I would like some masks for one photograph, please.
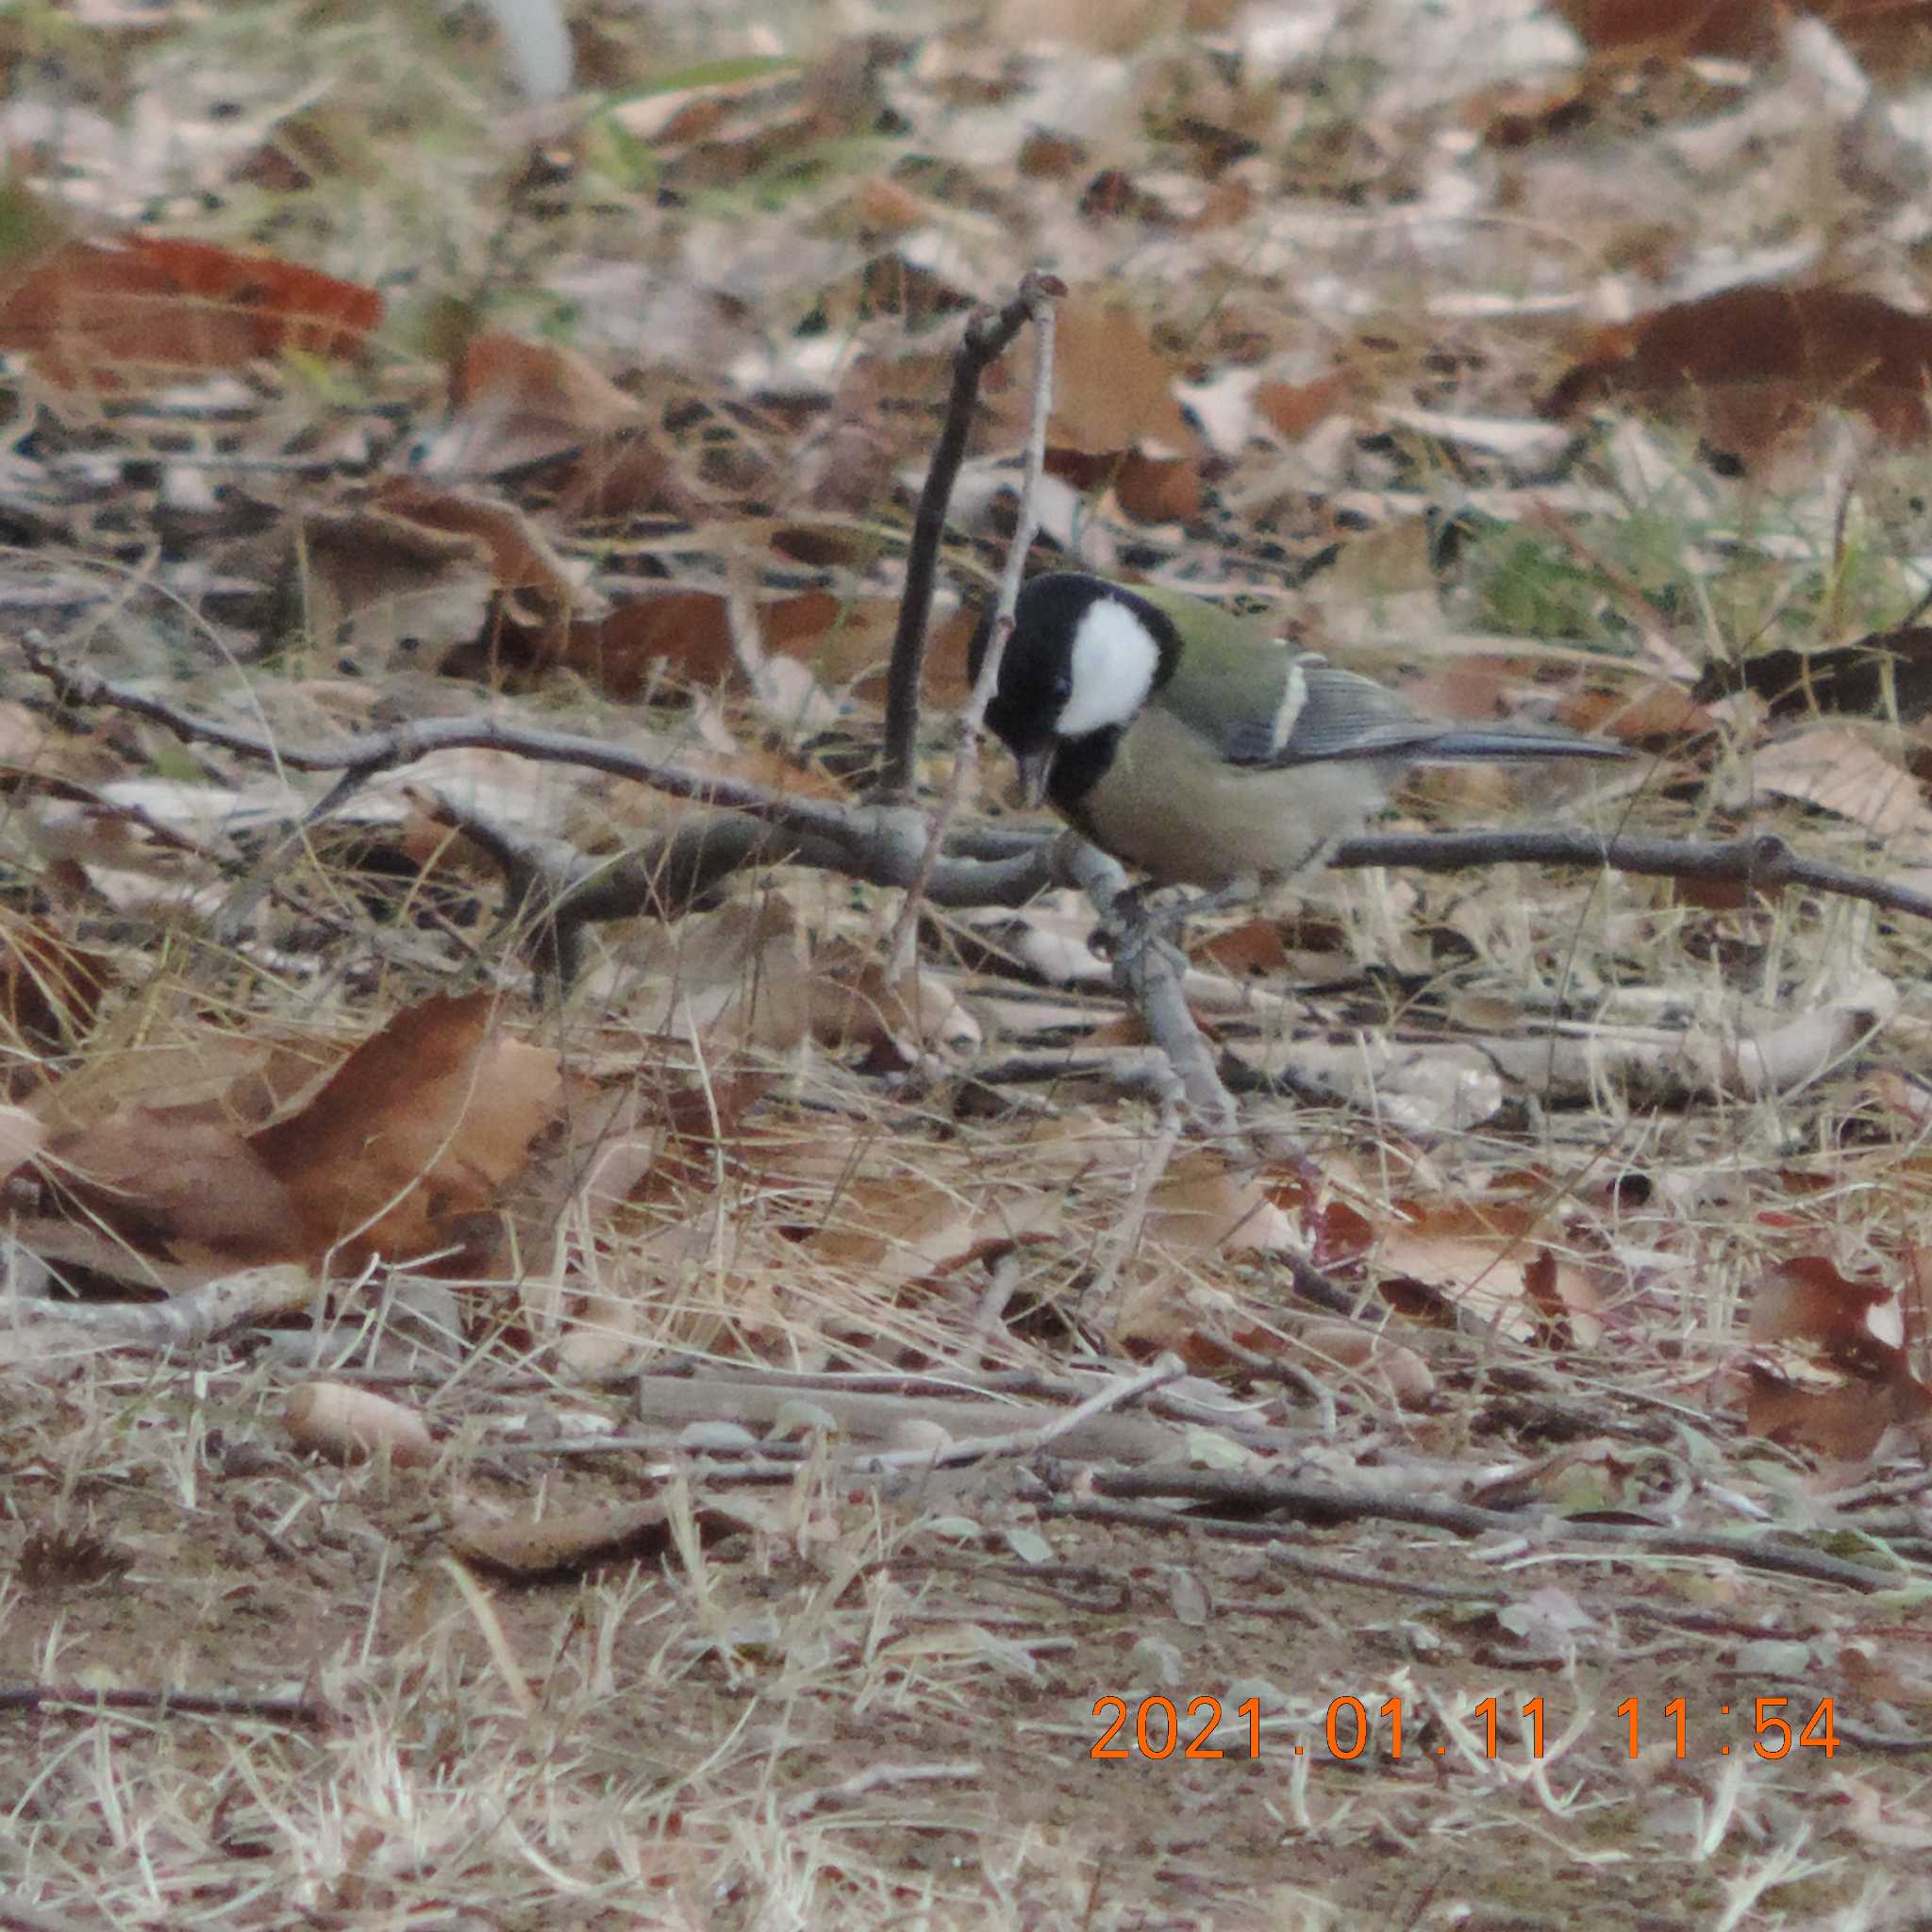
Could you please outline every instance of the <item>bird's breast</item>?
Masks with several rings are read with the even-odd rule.
[[[1119,741],[1108,768],[1074,799],[1058,801],[1070,822],[1095,843],[1160,882],[1216,888],[1256,874],[1266,880],[1289,877],[1320,862],[1336,841],[1350,835],[1387,800],[1383,775],[1369,762],[1343,760],[1279,769],[1230,766],[1195,731],[1171,714],[1155,708],[1143,710]]]

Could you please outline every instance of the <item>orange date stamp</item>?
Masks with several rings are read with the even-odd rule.
[[[1296,1734],[1291,1721],[1251,1696],[1229,1712],[1216,1696],[1200,1695],[1185,1703],[1157,1693],[1136,1701],[1107,1694],[1094,1701],[1091,1716],[1103,1725],[1087,1754],[1097,1760],[1259,1760],[1264,1757],[1325,1756],[1347,1762],[1371,1755],[1391,1760],[1446,1757],[1448,1741],[1412,1742],[1404,1699],[1391,1695],[1374,1707],[1350,1694],[1332,1699],[1314,1738]],[[1704,1750],[1724,1757],[1746,1750],[1773,1761],[1812,1749],[1830,1760],[1839,1746],[1832,1696],[1811,1701],[1768,1694],[1734,1704],[1715,1701],[1700,1713],[1682,1695],[1652,1707],[1634,1695],[1614,1707],[1630,1758],[1659,1741],[1670,1743],[1679,1760]],[[1475,1754],[1491,1759],[1515,1753],[1500,1733],[1510,1717],[1516,1721],[1527,1758],[1543,1757],[1546,1709],[1542,1696],[1529,1697],[1512,1713],[1493,1695],[1479,1700],[1468,1713]]]

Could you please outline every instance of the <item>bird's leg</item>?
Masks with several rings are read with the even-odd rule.
[[[1118,957],[1122,946],[1143,945],[1156,937],[1178,945],[1181,927],[1197,918],[1213,915],[1261,896],[1263,887],[1259,877],[1241,877],[1208,891],[1180,897],[1159,907],[1150,903],[1155,892],[1162,889],[1149,882],[1130,886],[1116,895],[1108,908],[1096,937],[1099,949]]]

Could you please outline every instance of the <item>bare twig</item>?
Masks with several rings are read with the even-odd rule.
[[[1119,935],[1114,960],[1115,982],[1134,1005],[1180,1081],[1185,1099],[1214,1136],[1232,1137],[1238,1129],[1238,1104],[1219,1075],[1213,1056],[1193,1018],[1183,990],[1189,964],[1176,948],[1154,933],[1143,908],[1133,901],[1122,908],[1128,883],[1120,864],[1092,846],[1067,834],[1059,846],[1067,878],[1084,891],[1104,920],[1115,926]]]
[[[977,788],[980,727],[995,689],[1026,560],[1038,525],[1038,493],[1044,468],[1047,426],[1052,405],[1055,296],[1062,286],[1049,277],[1029,274],[1023,281],[1021,295],[1034,322],[1036,349],[1033,391],[1018,513],[992,615],[990,641],[972,691],[955,724],[955,760],[949,782],[930,823],[923,863],[906,896],[886,950],[891,971],[897,977],[913,968],[919,911],[924,891],[946,835],[963,799]]]
[[[893,1451],[864,1458],[861,1467],[872,1470],[957,1466],[998,1457],[1032,1456],[1087,1427],[1098,1418],[1132,1405],[1183,1375],[1187,1369],[1179,1357],[1169,1352],[1140,1374],[1112,1381],[1073,1407],[1038,1425],[1005,1434],[952,1442],[938,1448]]]
[[[1217,1505],[1240,1518],[1228,1530],[1244,1536],[1257,1527],[1255,1517],[1264,1511],[1325,1526],[1366,1519],[1406,1523],[1466,1537],[1516,1536],[1551,1548],[1574,1544],[1730,1560],[1743,1568],[1871,1592],[1901,1587],[1923,1574],[1905,1565],[1884,1568],[1851,1563],[1811,1550],[1769,1542],[1765,1537],[1687,1532],[1659,1527],[1580,1523],[1534,1512],[1516,1512],[1317,1484],[1177,1470],[1093,1472],[1091,1487],[1099,1495],[1131,1501],[1165,1497],[1177,1502]],[[1197,1532],[1210,1526],[1196,1509],[1176,1520]]]
[[[1824,861],[1800,857],[1781,836],[1765,832],[1719,842],[1608,837],[1575,828],[1416,834],[1367,834],[1342,842],[1330,863],[1350,868],[1384,865],[1429,872],[1509,863],[1598,866],[1624,873],[1765,888],[1797,886],[1862,901],[1932,921],[1932,896]]]
[[[317,1726],[327,1723],[330,1715],[325,1706],[306,1698],[232,1693],[195,1693],[161,1689],[90,1689],[85,1687],[15,1683],[0,1685],[0,1710],[72,1709],[81,1713],[105,1710],[151,1712],[159,1715],[255,1718],[275,1722]]]
[[[775,794],[747,782],[696,774],[594,738],[510,726],[491,719],[434,718],[319,745],[291,746],[190,713],[143,692],[60,665],[40,634],[28,632],[22,643],[27,660],[67,704],[116,709],[157,724],[186,743],[209,744],[250,760],[298,772],[341,772],[344,781],[307,814],[313,823],[373,776],[443,750],[474,747],[602,772],[725,810],[732,818],[674,835],[676,840],[719,838],[745,854],[739,864],[762,862],[757,840],[737,814],[796,838],[797,860],[886,884],[909,885],[924,856],[924,818],[916,812]],[[1719,841],[1645,840],[1570,829],[1362,835],[1342,842],[1329,862],[1336,867],[1394,866],[1432,872],[1515,862],[1597,866],[1628,873],[1762,887],[1797,886],[1932,920],[1932,896],[1799,855],[1775,833]],[[1016,905],[1053,881],[1052,837],[998,827],[974,827],[957,840],[963,855],[937,866],[925,896],[948,906]],[[651,911],[654,891],[641,856],[570,890],[586,900],[585,921]],[[734,869],[722,858],[698,869],[716,878]],[[663,844],[647,849],[664,864]]]
[[[58,1328],[81,1333],[101,1346],[158,1352],[194,1348],[270,1315],[296,1311],[315,1302],[316,1279],[302,1266],[283,1264],[247,1269],[196,1285],[162,1303],[78,1302],[16,1298],[6,1303],[6,1313],[44,1324],[47,1334]],[[19,1239],[30,1242],[31,1235],[17,1230]]]
[[[972,317],[956,358],[946,416],[916,512],[888,679],[886,729],[878,798],[894,804],[909,796],[913,786],[926,633],[946,516],[952,491],[963,460],[981,378],[1017,337],[1042,300],[1064,294],[1064,286],[1052,276],[1028,275],[1015,298],[997,312],[983,310]]]

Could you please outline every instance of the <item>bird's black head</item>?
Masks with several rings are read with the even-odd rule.
[[[1021,591],[995,691],[985,721],[1016,756],[1028,797],[1036,802],[1048,786],[1056,755],[1063,744],[1106,736],[1108,742],[1131,721],[1164,675],[1174,643],[1172,624],[1156,608],[1130,591],[1083,573],[1054,573],[1034,578]],[[968,656],[971,674],[976,679],[991,640],[992,614],[989,608],[974,636]]]

